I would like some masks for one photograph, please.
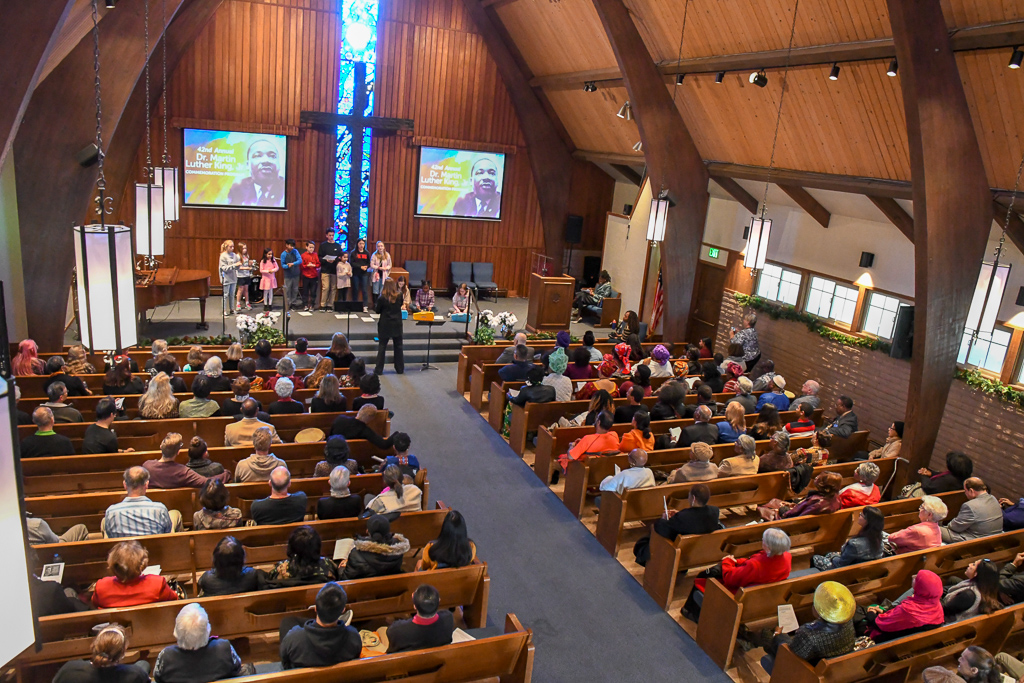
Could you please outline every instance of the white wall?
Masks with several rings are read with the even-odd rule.
[[[621,181],[617,181],[615,184],[611,211],[614,213],[623,213],[624,206],[628,204],[632,205],[636,199],[638,191],[637,186],[631,183]]]
[[[0,279],[4,284],[8,334],[10,341],[17,342],[26,337],[28,333],[25,305],[23,271],[16,194],[16,190],[13,154],[9,154],[0,173]]]
[[[645,183],[630,222],[612,214],[608,216],[602,263],[602,268],[608,271],[612,278],[612,287],[622,294],[621,311],[638,310],[644,278],[644,267],[647,256],[647,246],[646,233],[649,216],[650,198],[649,184]]]

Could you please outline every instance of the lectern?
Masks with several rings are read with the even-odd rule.
[[[569,329],[575,285],[574,277],[546,277],[534,273],[531,277],[530,297],[527,321],[527,330],[534,332],[558,331]]]

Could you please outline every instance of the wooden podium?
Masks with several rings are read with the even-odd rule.
[[[531,277],[530,295],[526,330],[533,332],[542,332],[567,330],[569,327],[574,296],[575,280],[571,277],[546,277],[534,273]]]

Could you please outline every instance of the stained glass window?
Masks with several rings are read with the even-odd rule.
[[[363,115],[370,116],[373,110],[373,93],[377,40],[378,0],[341,0],[341,12],[340,81],[338,107],[338,114],[355,114],[353,108],[359,91],[365,89],[367,96]],[[347,227],[350,210],[359,210],[359,235],[363,238],[367,237],[371,136],[371,131],[367,128],[355,133],[362,135],[363,151],[361,160],[353,160],[353,132],[347,127],[339,125],[337,147],[334,213],[334,223],[339,243],[348,250]],[[353,165],[357,166],[358,173],[357,180],[360,184],[359,207],[350,207],[350,187]],[[356,83],[358,62],[366,63],[365,79]]]

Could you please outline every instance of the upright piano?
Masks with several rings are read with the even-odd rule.
[[[201,322],[197,324],[197,329],[209,329],[205,319],[206,309],[206,300],[210,293],[210,284],[211,272],[202,270],[183,270],[176,267],[161,267],[154,271],[143,271],[138,273],[136,288],[136,301],[138,313],[145,318],[146,311],[178,301],[198,298],[200,303]]]

